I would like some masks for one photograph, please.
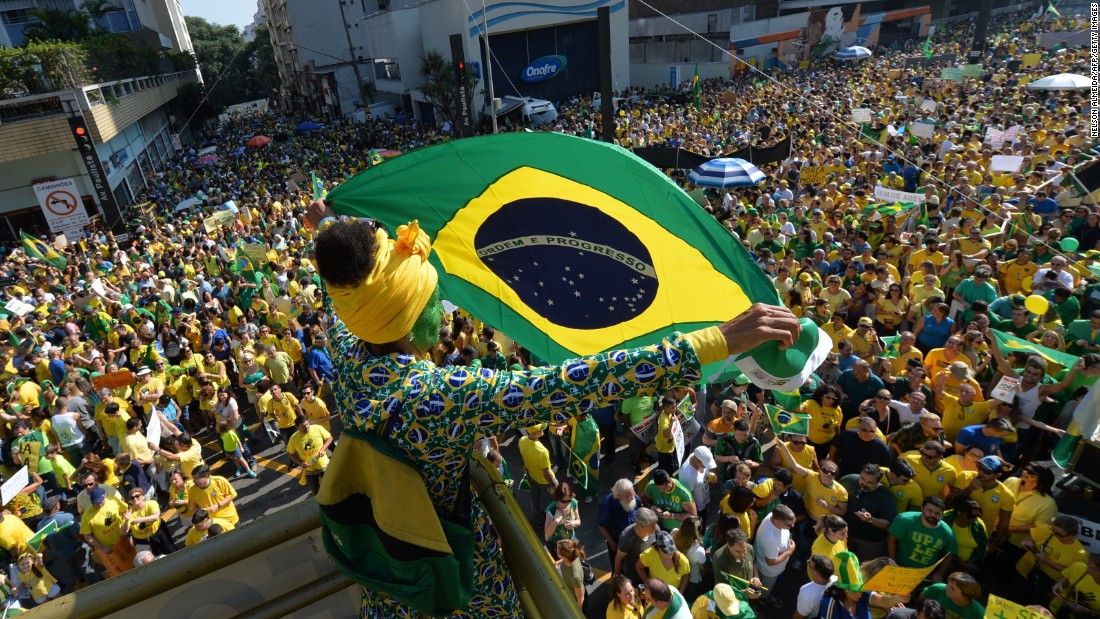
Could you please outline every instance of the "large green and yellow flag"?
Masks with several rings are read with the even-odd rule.
[[[1022,352],[1039,355],[1049,362],[1065,367],[1072,367],[1079,357],[1035,344],[1002,331],[992,329],[998,344],[1003,353]]]
[[[332,190],[325,200],[339,214],[374,218],[391,231],[415,218],[434,242],[430,260],[440,273],[441,296],[504,332],[544,361],[557,363],[573,357],[651,343],[674,330],[689,331],[723,322],[746,310],[754,302],[779,304],[775,288],[731,235],[664,174],[619,146],[553,133],[510,133],[457,140],[419,149],[367,170]]]
[[[21,231],[22,240],[24,251],[28,257],[40,260],[49,264],[59,269],[63,269],[67,264],[67,259],[54,248],[43,241],[27,234]]]
[[[809,427],[810,415],[802,413],[793,413],[772,405],[765,404],[765,410],[767,414],[773,430],[778,435],[784,433],[798,435],[808,435]]]

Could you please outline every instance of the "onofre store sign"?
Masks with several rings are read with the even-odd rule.
[[[522,71],[520,77],[523,82],[530,83],[536,83],[546,81],[555,77],[564,71],[567,65],[567,61],[565,57],[560,55],[551,55],[537,59],[526,66]]]

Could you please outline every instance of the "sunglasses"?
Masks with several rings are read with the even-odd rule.
[[[834,476],[838,473],[836,469],[821,469],[820,473],[832,476]]]

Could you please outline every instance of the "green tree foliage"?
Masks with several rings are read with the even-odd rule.
[[[211,23],[199,17],[187,16],[185,18],[195,51],[195,57],[202,71],[205,87],[191,87],[187,94],[187,103],[197,92],[196,107],[204,94],[210,94],[195,116],[199,119],[212,118],[221,113],[227,106],[266,97],[278,83],[278,74],[267,26],[258,27],[254,40],[246,43],[237,27],[232,25],[226,26]],[[180,101],[187,111],[195,110]]]
[[[459,115],[457,91],[452,63],[440,50],[430,49],[425,52],[420,69],[421,74],[427,81],[419,88],[425,98],[431,103],[440,117],[445,121],[453,122]],[[464,77],[467,83],[468,91],[472,94],[475,80],[473,71],[467,66]]]

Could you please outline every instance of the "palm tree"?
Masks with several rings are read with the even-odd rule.
[[[452,63],[437,49],[428,49],[423,57],[419,73],[427,80],[420,88],[423,95],[434,107],[442,120],[453,123],[459,112],[458,108],[459,104]],[[468,66],[465,70],[465,78],[468,92],[473,93],[474,74]]]
[[[85,39],[92,35],[93,29],[90,24],[88,14],[81,11],[44,8],[29,12],[37,21],[27,26],[24,30],[25,40],[60,41],[75,41]]]

